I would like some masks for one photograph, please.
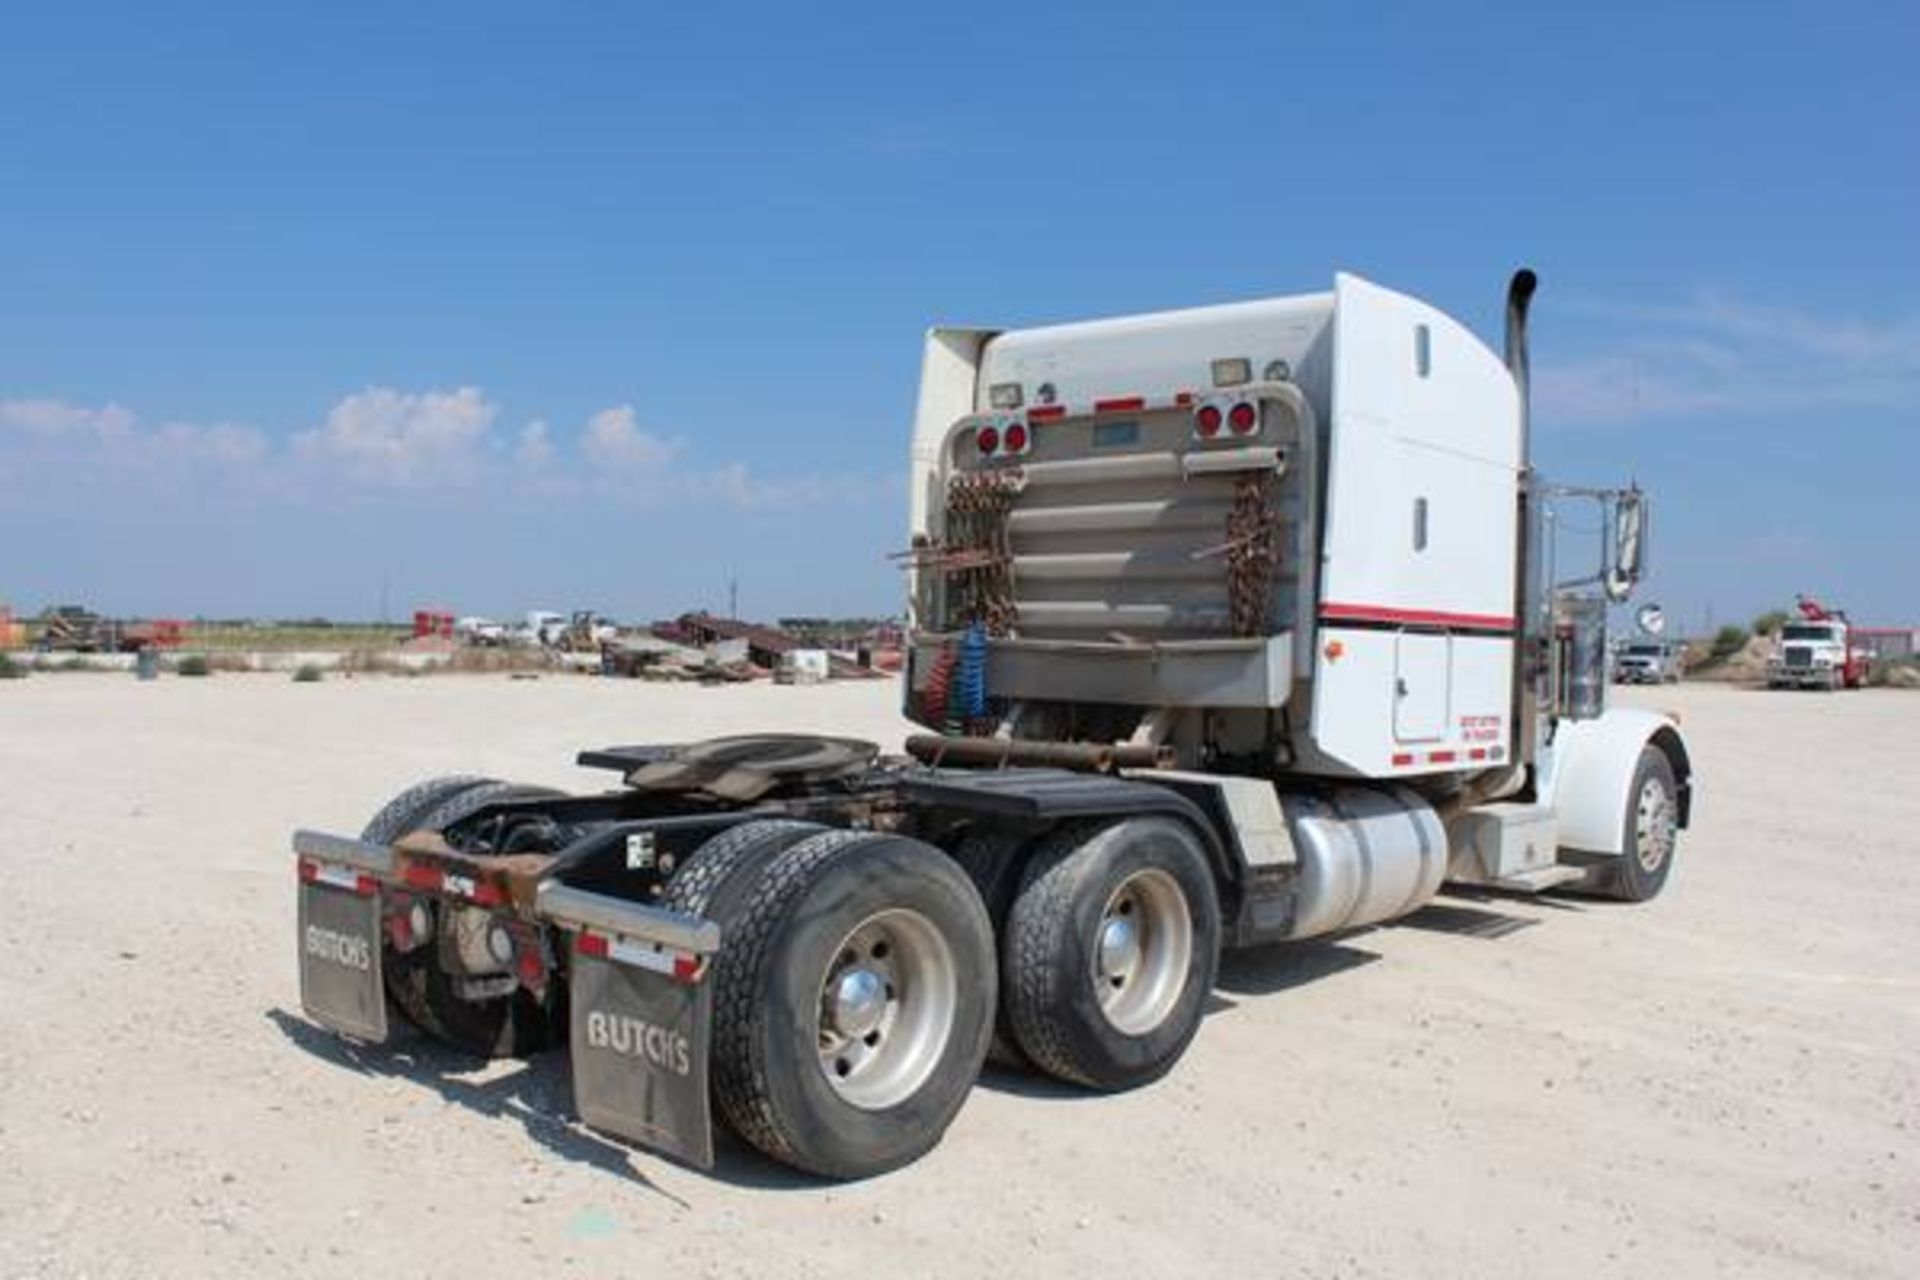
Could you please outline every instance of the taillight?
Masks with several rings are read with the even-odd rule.
[[[1007,426],[1004,433],[1004,452],[1011,454],[1024,454],[1029,446],[1028,428],[1022,423],[1016,421]]]
[[[991,456],[997,452],[1000,446],[1001,438],[999,430],[994,426],[988,425],[979,428],[976,433],[976,443],[980,453],[984,456]]]
[[[1194,413],[1195,430],[1201,437],[1211,439],[1219,434],[1223,421],[1222,411],[1216,404],[1204,404]]]
[[[1244,436],[1254,432],[1258,425],[1258,414],[1254,404],[1243,401],[1234,404],[1228,414],[1229,424],[1235,434]]]

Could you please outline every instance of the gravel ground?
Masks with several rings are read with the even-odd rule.
[[[1127,1096],[1095,1098],[1016,1075],[988,1074],[939,1149],[910,1169],[860,1185],[821,1186],[732,1148],[710,1177],[607,1141],[573,1123],[562,1057],[477,1068],[416,1041],[361,1052],[316,1031],[298,1013],[289,830],[297,824],[354,830],[389,794],[419,775],[472,770],[579,788],[603,779],[570,766],[576,747],[764,728],[839,730],[898,742],[892,685],[698,689],[579,679],[167,679],[65,675],[0,685],[0,784],[7,914],[0,984],[0,1275],[526,1275],[969,1275],[1672,1276],[1912,1276],[1920,1259],[1920,787],[1920,696],[1895,692],[1791,695],[1692,687],[1627,696],[1681,709],[1704,785],[1668,894],[1650,906],[1453,896],[1403,922],[1338,940],[1229,956],[1203,1033],[1169,1079]]]

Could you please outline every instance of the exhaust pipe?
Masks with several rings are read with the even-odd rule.
[[[1546,729],[1543,709],[1552,705],[1551,691],[1544,686],[1551,669],[1544,644],[1548,631],[1538,543],[1542,530],[1541,514],[1536,508],[1531,460],[1530,361],[1527,324],[1530,305],[1539,281],[1535,273],[1524,266],[1512,275],[1507,292],[1504,359],[1519,393],[1519,426],[1516,560],[1514,568],[1516,623],[1512,671],[1511,731],[1514,744],[1512,764],[1520,771],[1533,767]],[[1514,786],[1520,779],[1514,776],[1506,785]]]
[[[1508,287],[1505,323],[1505,362],[1517,386],[1520,405],[1520,462],[1523,470],[1531,464],[1530,423],[1530,365],[1527,326],[1530,303],[1538,285],[1538,278],[1531,269],[1521,268],[1513,274]]]

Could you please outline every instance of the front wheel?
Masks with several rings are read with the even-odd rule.
[[[1213,872],[1198,838],[1185,823],[1162,817],[1141,817],[1098,828],[1064,828],[1035,852],[1006,925],[1002,959],[1007,1011],[1020,1046],[1036,1066],[1059,1078],[1106,1090],[1125,1090],[1157,1079],[1173,1066],[1196,1033],[1219,963],[1220,918]]]
[[[1677,844],[1678,826],[1677,788],[1670,759],[1657,746],[1644,746],[1630,786],[1623,821],[1623,851],[1607,889],[1612,896],[1624,901],[1645,902],[1657,896],[1662,890],[1670,872]]]

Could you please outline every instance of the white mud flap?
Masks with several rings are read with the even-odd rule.
[[[709,922],[550,883],[540,891],[539,912],[574,932],[570,952],[571,1060],[575,1105],[586,1124],[707,1169],[714,1163],[708,1083],[712,990],[707,978],[707,959],[719,946],[718,927]]]
[[[319,1023],[356,1040],[384,1042],[388,1032],[382,968],[381,903],[375,878],[352,867],[302,857],[298,905],[301,998],[304,1010]]]

